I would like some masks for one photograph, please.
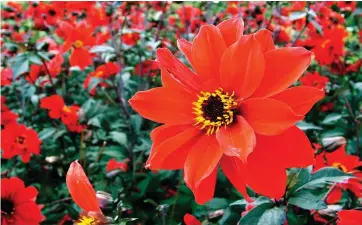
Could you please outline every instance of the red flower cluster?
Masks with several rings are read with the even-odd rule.
[[[5,126],[9,124],[16,123],[16,121],[18,117],[18,115],[14,113],[6,106],[5,101],[6,101],[6,97],[0,96],[1,102],[1,125]]]
[[[70,131],[79,133],[83,130],[84,126],[80,125],[79,118],[80,107],[75,105],[73,105],[69,106],[65,105],[63,98],[59,95],[51,95],[53,96],[46,97],[42,99],[41,100],[40,107],[49,110],[49,116],[54,119],[56,119],[60,118],[61,120],[67,127]]]
[[[42,206],[36,204],[36,200],[38,193],[35,187],[30,186],[25,188],[24,182],[20,179],[16,177],[9,178],[1,178],[1,225],[34,225],[38,224],[45,219],[40,210]]]
[[[147,167],[154,170],[161,169],[184,169],[186,183],[193,192],[198,203],[204,203],[213,197],[217,171],[220,166],[233,185],[247,198],[246,184],[258,193],[274,198],[279,198],[284,194],[286,182],[286,168],[307,166],[313,163],[313,150],[305,134],[295,126],[318,100],[323,99],[323,92],[315,88],[302,86],[287,88],[299,78],[309,65],[311,60],[311,53],[303,48],[284,48],[276,49],[269,31],[263,30],[251,35],[243,35],[243,19],[232,19],[222,22],[217,26],[203,25],[192,43],[185,40],[178,40],[178,46],[193,67],[195,73],[184,65],[166,49],[158,49],[156,53],[158,63],[162,72],[163,87],[137,93],[130,101],[131,106],[144,117],[157,122],[166,124],[155,129],[151,134],[153,144]],[[234,82],[237,78],[241,82]],[[273,186],[267,185],[273,182]]]

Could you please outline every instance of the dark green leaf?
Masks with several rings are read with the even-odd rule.
[[[317,195],[313,194],[310,190],[302,190],[304,191],[297,192],[293,194],[293,196],[288,199],[288,203],[291,204],[292,204],[301,208],[309,210],[314,210],[323,209],[327,208],[326,204],[323,199],[324,195],[324,193]]]
[[[274,203],[264,203],[254,208],[244,216],[243,216],[239,222],[239,225],[283,225],[286,218],[286,214],[284,210],[284,208],[274,206]]]

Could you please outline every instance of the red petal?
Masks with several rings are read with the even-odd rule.
[[[178,39],[177,42],[178,49],[183,53],[191,65],[193,65],[191,51],[192,47],[192,43],[184,39]]]
[[[210,175],[217,165],[223,154],[223,152],[220,147],[215,137],[216,136],[210,136],[202,135],[192,147],[190,152],[186,160],[184,174],[185,172],[185,181],[188,187],[192,190],[200,185],[201,181]]]
[[[209,201],[213,198],[216,184],[216,182],[218,167],[216,166],[210,175],[204,179],[200,181],[198,186],[193,188],[189,188],[193,191],[195,198],[196,203],[200,204],[200,205],[204,204]]]
[[[235,91],[239,98],[246,98],[250,96],[258,87],[263,78],[264,74],[264,57],[260,49],[260,45],[252,35],[247,35],[249,36],[244,36],[236,43],[228,48],[223,56],[221,61],[220,76],[220,81],[223,88],[230,92]]]
[[[92,186],[82,168],[80,164],[76,160],[71,164],[67,173],[66,180],[67,186],[70,194],[76,204],[85,211],[88,212],[92,211],[97,212],[101,212],[95,192]]]
[[[216,137],[220,145],[223,150],[225,155],[231,156],[235,156],[245,162],[248,155],[252,152],[254,148],[256,143],[256,139],[255,134],[253,130],[250,125],[246,122],[244,118],[237,115],[235,123],[231,126],[223,127],[216,133]]]
[[[314,164],[314,151],[308,138],[298,127],[294,126],[288,129],[279,135],[271,136],[257,135],[256,142],[257,143],[254,151],[258,151],[263,152],[264,157],[269,158],[269,160],[280,166],[285,168],[300,167],[305,167]]]
[[[298,115],[294,113],[292,109],[286,104],[282,102],[276,100],[264,98],[253,98],[242,102],[240,108],[241,114],[254,130],[257,133],[265,135],[275,135],[280,133],[292,126],[297,122],[303,119],[303,116]]]
[[[73,66],[77,66],[82,70],[93,63],[93,59],[92,56],[87,49],[83,48],[75,48],[70,57],[70,65]]]
[[[341,186],[337,185],[338,186],[335,186],[328,196],[326,200],[327,205],[328,204],[332,204],[331,205],[336,203],[342,198],[343,190]]]
[[[156,136],[156,140],[152,146],[151,153],[146,166],[153,170],[160,169],[182,169],[184,166],[186,158],[189,153],[191,146],[187,144],[191,140],[201,132],[197,127],[191,126],[180,129],[179,127],[175,126],[169,126],[168,128],[164,129]],[[162,141],[161,137],[166,135],[172,135],[170,138],[164,139]],[[167,134],[162,133],[167,132]]]
[[[201,222],[194,217],[193,215],[189,214],[185,214],[184,219],[185,224],[188,225],[201,225]]]
[[[324,91],[320,90],[316,88],[304,86],[300,86],[296,87],[292,87],[270,97],[271,98],[285,103],[291,107],[295,113],[300,115],[304,115],[309,112],[313,105],[324,97]]]
[[[265,29],[260,29],[262,30],[257,31],[254,35],[257,41],[260,43],[261,49],[262,52],[265,53],[276,48],[273,41],[272,34],[270,31]]]
[[[192,124],[194,121],[193,107],[192,103],[196,100],[196,96],[193,95],[188,92],[184,92],[164,87],[165,88],[154,88],[150,90],[137,92],[129,101],[129,102],[133,109],[146,118],[160,123],[177,124]]]
[[[247,161],[246,168],[246,184],[256,192],[262,195],[272,198],[276,198],[278,199],[282,197],[285,191],[286,186],[287,176],[286,172],[284,168],[276,164],[271,160],[263,158],[263,156],[260,152],[255,149],[249,156]]]
[[[230,46],[239,40],[240,37],[242,37],[244,28],[244,22],[242,18],[232,18],[234,19],[229,19],[224,21],[217,25],[218,29],[219,28],[222,35],[224,39],[226,46],[228,47]]]
[[[251,200],[248,194],[247,195],[245,180],[245,166],[243,162],[237,157],[232,157],[226,156],[224,155],[221,160],[220,164],[223,171],[226,176],[236,189],[243,195],[246,200],[251,201]]]
[[[337,225],[360,225],[362,220],[362,211],[358,210],[350,209],[352,210],[341,210],[341,211],[337,213],[339,218],[339,220],[337,223]]]
[[[211,78],[218,78],[221,59],[223,54],[226,49],[226,46],[220,31],[216,26],[210,25],[205,25],[200,28],[198,35],[194,38],[192,46],[192,57],[193,67],[196,73],[203,82]]]
[[[186,92],[193,93],[198,94],[192,90],[188,89],[184,86],[178,80],[174,79],[170,73],[165,69],[161,69],[161,77],[163,86],[174,90],[184,91]]]
[[[273,95],[278,93],[282,91],[291,85],[299,79],[299,78],[308,67],[310,65],[312,53],[303,48],[299,47],[286,47],[269,51],[264,54],[265,60],[265,72],[264,77],[260,85],[253,95],[255,97],[265,97]]]
[[[179,60],[174,56],[172,54],[168,49],[164,48],[160,48],[156,50],[156,55],[160,68],[166,69],[172,76],[172,77],[184,86],[189,89],[198,92],[200,91],[201,84],[199,79],[195,73],[193,72]]]

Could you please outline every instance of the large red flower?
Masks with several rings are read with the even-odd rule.
[[[7,125],[2,131],[1,138],[2,144],[1,144],[3,152],[2,158],[9,159],[17,155],[21,156],[22,161],[25,163],[29,162],[31,154],[40,155],[40,148],[41,140],[38,139],[38,135],[36,131],[32,129],[28,128],[24,125],[20,125],[16,123],[12,123]]]
[[[338,218],[337,225],[360,225],[362,220],[362,211],[358,210],[340,210],[342,211],[338,212]]]
[[[197,202],[201,204],[211,199],[214,191],[218,166],[220,165],[226,175],[237,189],[246,196],[245,183],[258,193],[271,197],[279,198],[283,195],[286,184],[286,168],[307,166],[313,163],[313,151],[306,135],[294,125],[299,122],[315,103],[323,97],[324,93],[316,88],[300,86],[288,88],[299,78],[309,65],[311,60],[311,52],[299,47],[292,47],[276,49],[270,31],[262,30],[250,35],[243,35],[243,19],[232,19],[222,22],[218,26],[208,25],[202,26],[192,43],[182,39],[178,41],[178,47],[184,53],[194,70],[190,70],[167,49],[157,49],[157,58],[162,74],[163,87],[137,93],[130,101],[131,106],[145,118],[164,124],[151,132],[153,144],[147,167],[154,170],[163,169],[184,169],[186,183],[194,193]]]
[[[41,206],[36,204],[36,200],[38,193],[35,187],[30,186],[25,188],[24,182],[20,179],[16,177],[12,177],[10,178],[5,178],[1,179],[1,225],[38,225],[44,218],[40,211]]]

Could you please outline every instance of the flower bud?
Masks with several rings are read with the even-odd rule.
[[[324,148],[327,152],[332,152],[339,148],[341,146],[345,144],[346,144],[346,139],[344,137],[340,136],[335,136],[337,137],[327,137],[322,139],[322,144]]]

